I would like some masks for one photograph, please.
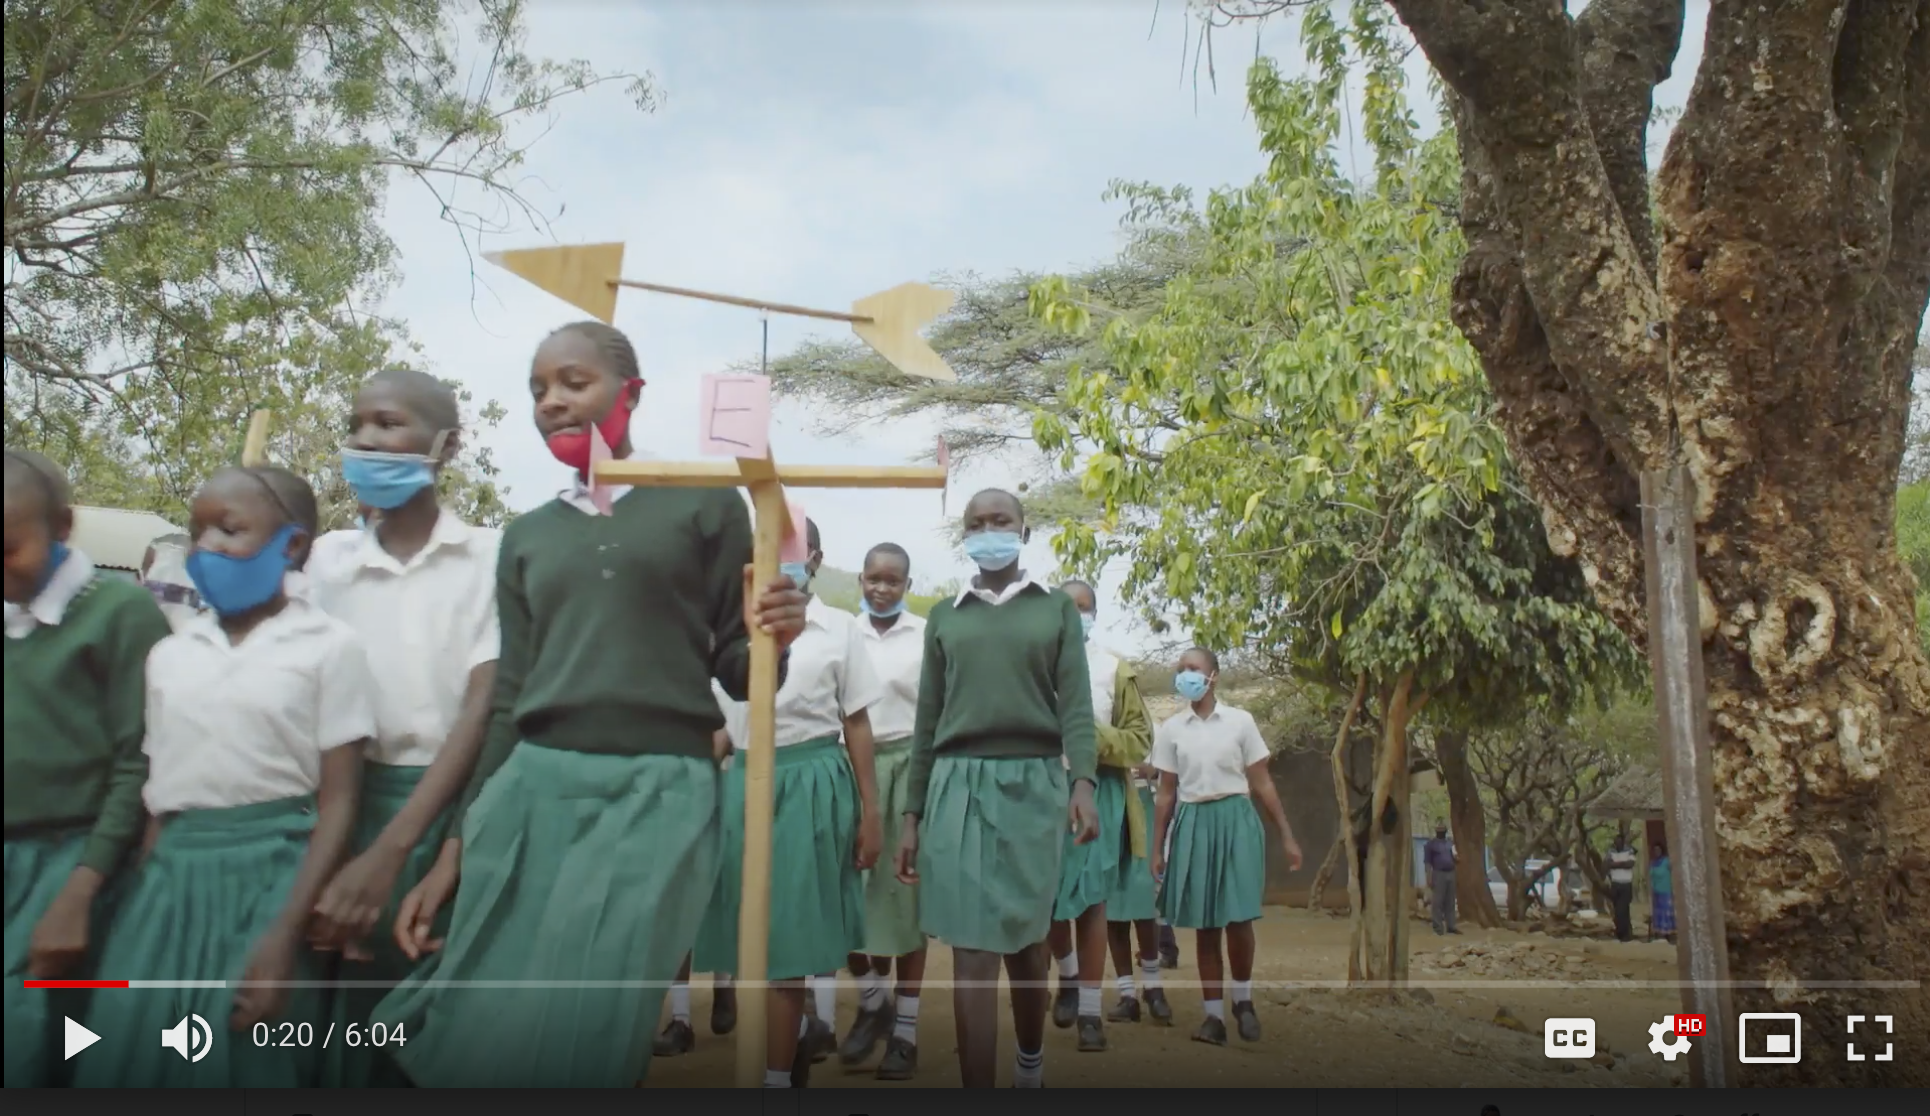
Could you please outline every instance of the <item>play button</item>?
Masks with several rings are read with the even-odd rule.
[[[75,1055],[100,1041],[101,1037],[70,1018],[64,1018],[64,1035],[65,1059],[72,1059]]]

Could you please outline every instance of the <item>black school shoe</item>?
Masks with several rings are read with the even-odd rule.
[[[728,1035],[734,1031],[737,1020],[737,1006],[734,986],[714,990],[710,1019],[710,1029],[713,1034],[721,1036]]]
[[[1105,1017],[1106,1022],[1115,1023],[1138,1023],[1141,1019],[1141,1003],[1135,996],[1122,996]]]
[[[813,1064],[825,1060],[835,1048],[838,1041],[831,1025],[815,1018],[810,1018],[804,1034],[799,1037],[791,1070],[792,1088],[807,1088]]]
[[[895,1004],[888,998],[880,1008],[873,1010],[860,1010],[838,1052],[840,1060],[844,1065],[851,1066],[862,1064],[871,1058],[879,1043],[889,1035],[895,1023]]]
[[[694,1050],[694,1032],[690,1024],[684,1020],[673,1019],[653,1041],[653,1058],[669,1058],[689,1053]]]
[[[1154,987],[1145,990],[1145,1004],[1154,1026],[1171,1027],[1174,1021],[1173,1011],[1163,992],[1163,988]]]
[[[1077,1048],[1079,1052],[1103,1052],[1108,1048],[1102,1021],[1098,1016],[1080,1016],[1077,1021],[1078,1027]]]
[[[1261,1037],[1261,1026],[1254,1006],[1251,1001],[1238,1001],[1231,1006],[1239,1037],[1246,1042],[1258,1042]]]
[[[1052,1010],[1052,1019],[1055,1026],[1062,1029],[1072,1027],[1078,1017],[1078,990],[1076,986],[1069,986],[1062,980],[1055,997]]]
[[[884,1081],[908,1081],[913,1079],[917,1070],[918,1052],[915,1044],[892,1035],[886,1039],[885,1053],[876,1072],[877,1079]]]
[[[1179,948],[1175,945],[1170,947],[1162,946],[1160,950],[1160,964],[1162,969],[1169,970],[1177,969],[1180,965]]]
[[[1227,1030],[1224,1022],[1219,1018],[1207,1016],[1192,1037],[1193,1041],[1220,1046],[1228,1045]]]

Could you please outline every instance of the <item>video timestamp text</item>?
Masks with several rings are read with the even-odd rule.
[[[339,1027],[341,1040],[349,1047],[403,1047],[407,1042],[404,1028],[400,1023],[393,1026],[381,1024],[350,1024],[343,1026],[331,1022],[319,1035],[321,1048],[327,1049],[336,1037]],[[317,1046],[317,1030],[311,1023],[284,1021],[275,1023],[259,1022],[252,1027],[251,1037],[256,1047],[307,1048]]]

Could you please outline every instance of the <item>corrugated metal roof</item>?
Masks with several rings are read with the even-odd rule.
[[[99,567],[138,572],[148,546],[155,538],[184,530],[153,513],[79,505],[74,507],[75,521],[70,543],[83,552]]]

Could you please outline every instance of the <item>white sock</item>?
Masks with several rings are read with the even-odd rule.
[[[1121,999],[1137,998],[1137,989],[1134,977],[1129,974],[1116,977],[1116,987],[1117,993]]]
[[[1078,1015],[1082,1017],[1096,1017],[1100,1014],[1102,1001],[1102,989],[1096,985],[1081,984],[1078,989]]]
[[[1021,1048],[1017,1053],[1014,1075],[1014,1088],[1042,1088],[1043,1066],[1043,1048],[1038,1051],[1028,1053]]]
[[[876,1011],[883,1007],[887,999],[887,985],[885,976],[875,972],[869,972],[857,978],[860,992],[860,1007],[866,1011]]]
[[[1161,969],[1159,960],[1156,956],[1153,960],[1142,960],[1140,964],[1140,983],[1142,987],[1148,990],[1161,987]]]
[[[837,985],[835,976],[820,976],[809,979],[814,997],[817,1016],[827,1024],[835,1024]]]
[[[1232,991],[1231,996],[1232,1001],[1236,1004],[1252,1001],[1252,986],[1251,981],[1237,981],[1232,982],[1231,987]]]
[[[780,1070],[766,1069],[764,1083],[764,1088],[791,1088],[791,1073],[786,1070]]]
[[[714,989],[729,989],[734,987],[734,978],[729,974],[720,973],[718,974],[713,974],[713,985]]]
[[[690,988],[688,984],[679,982],[672,985],[670,992],[671,1013],[674,1021],[689,1023],[691,1015]]]
[[[1076,981],[1078,974],[1076,951],[1057,959],[1058,974],[1061,978],[1068,981]]]
[[[920,1002],[917,996],[899,995],[896,1000],[896,1019],[892,1036],[908,1043],[916,1045],[916,1033]]]
[[[1224,1001],[1219,999],[1204,1001],[1205,1014],[1211,1018],[1224,1020]]]

